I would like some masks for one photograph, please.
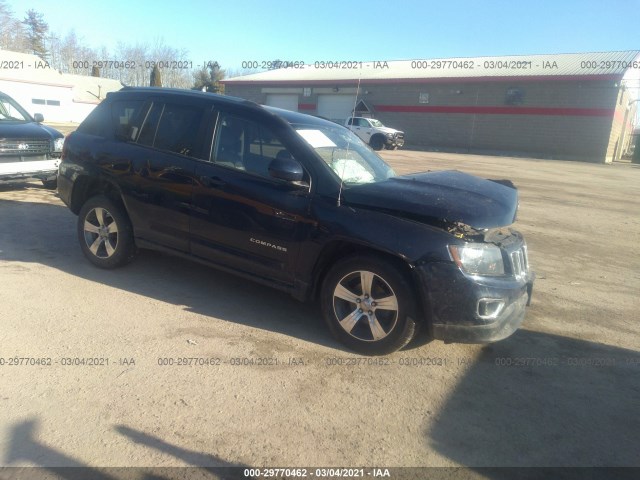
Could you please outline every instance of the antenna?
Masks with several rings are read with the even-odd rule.
[[[354,100],[354,104],[350,114],[353,122],[353,118],[355,114],[355,109],[357,105],[359,94],[360,85],[361,79],[361,72],[360,70],[356,91],[356,95]],[[341,197],[344,181],[343,179],[346,166],[346,162],[344,161],[342,171],[340,177],[340,185],[339,192],[337,200],[337,206],[340,207],[341,205]],[[348,138],[346,152],[347,152],[347,158],[349,154],[350,142],[350,135]],[[354,134],[349,128],[352,135]]]

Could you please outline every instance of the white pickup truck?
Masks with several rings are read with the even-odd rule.
[[[404,145],[404,132],[384,126],[380,121],[375,119],[362,117],[348,117],[344,125],[351,130],[366,143],[370,145],[375,150],[382,150],[383,148],[394,149]]]

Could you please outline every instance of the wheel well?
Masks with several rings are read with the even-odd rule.
[[[381,140],[384,144],[384,142],[386,139],[385,135],[381,133],[374,133],[376,134],[372,135],[370,141]]]
[[[325,277],[333,265],[341,259],[353,255],[358,254],[375,256],[377,258],[383,258],[389,261],[398,268],[401,273],[405,275],[413,290],[414,298],[419,298],[417,295],[417,290],[410,266],[406,261],[399,257],[383,251],[363,245],[340,241],[336,241],[329,244],[324,248],[314,269],[314,284],[311,293],[311,299],[316,300],[320,292],[320,289]]]
[[[122,203],[121,195],[119,189],[111,183],[102,179],[97,179],[87,176],[83,176],[76,179],[74,182],[71,205],[70,206],[73,213],[78,214],[83,204],[90,198],[97,195],[102,194],[119,203]]]

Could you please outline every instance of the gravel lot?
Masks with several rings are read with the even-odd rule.
[[[640,166],[628,164],[605,165],[399,150],[382,154],[399,173],[453,168],[489,178],[509,178],[521,189],[518,228],[525,234],[538,278],[524,327],[510,338],[492,345],[447,345],[422,338],[407,350],[373,362],[359,359],[332,340],[313,304],[300,304],[286,295],[207,268],[151,252],[143,252],[135,263],[117,271],[101,271],[83,258],[75,234],[76,218],[54,194],[33,183],[0,188],[0,357],[6,361],[0,368],[0,466],[307,466],[472,466],[640,466],[640,331],[638,327],[640,280]],[[52,365],[8,365],[12,357],[51,359]],[[211,365],[176,366],[181,357],[213,360]],[[106,366],[66,365],[80,358],[96,358]],[[252,360],[266,359],[267,365],[241,365]]]

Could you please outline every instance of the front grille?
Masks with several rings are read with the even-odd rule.
[[[51,152],[52,148],[50,140],[46,139],[22,138],[24,139],[0,139],[0,155],[16,155],[21,156],[26,155],[45,154]]]
[[[519,278],[527,274],[529,270],[528,257],[526,244],[519,249],[515,251],[510,254],[511,264],[512,271],[515,277]]]

